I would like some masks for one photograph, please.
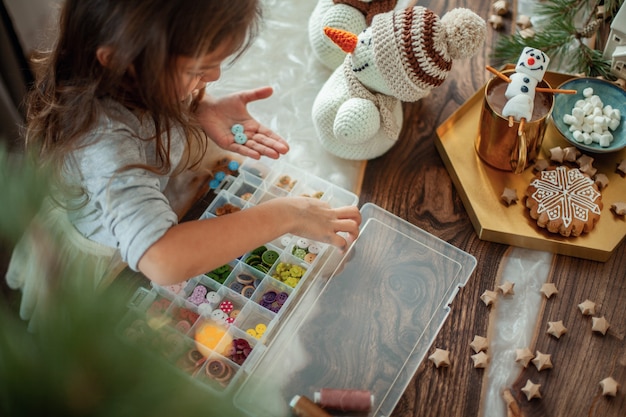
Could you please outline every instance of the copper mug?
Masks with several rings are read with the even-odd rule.
[[[499,77],[494,77],[488,81],[485,87],[478,134],[475,144],[476,152],[483,161],[494,168],[519,174],[523,172],[529,164],[537,158],[541,147],[547,126],[548,120],[554,105],[554,93],[536,92],[532,117],[530,121],[525,121],[520,131],[520,122],[514,121],[512,126],[509,126],[509,120],[502,115],[502,109],[507,100],[504,94],[508,83]],[[547,81],[542,80],[537,87],[551,88]],[[505,75],[514,71],[503,71]]]

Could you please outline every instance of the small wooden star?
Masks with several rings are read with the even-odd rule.
[[[578,305],[578,306],[581,311],[583,315],[591,315],[595,314],[595,310],[596,304],[588,299],[583,302],[579,304]]]
[[[520,364],[525,368],[527,367],[529,363],[534,357],[534,356],[528,347],[521,349],[516,349],[516,357],[515,361]]]
[[[536,355],[534,359],[532,361],[538,371],[542,371],[543,370],[552,368],[551,357],[551,355],[542,353],[540,351],[536,351]]]
[[[509,281],[506,281],[501,285],[497,287],[504,296],[513,295],[514,293],[514,286],[515,284]]]
[[[544,159],[539,159],[535,164],[533,167],[533,171],[536,172],[540,172],[546,170],[549,166],[550,164],[548,160]]]
[[[437,368],[450,366],[449,351],[444,349],[436,348],[435,352],[430,355],[428,359],[432,361]]]
[[[501,195],[501,198],[506,205],[508,206],[517,202],[519,198],[518,198],[516,189],[505,187]]]
[[[544,283],[541,288],[540,292],[542,292],[546,298],[550,299],[552,295],[558,294],[558,290],[554,284],[555,283]]]
[[[615,202],[611,204],[611,208],[616,215],[622,216],[626,215],[626,203],[624,202]]]
[[[487,350],[489,345],[487,338],[481,336],[475,335],[472,342],[471,341],[470,346],[474,351],[476,353]]]
[[[529,401],[534,398],[541,398],[540,388],[541,386],[542,385],[533,383],[530,379],[528,379],[525,385],[521,390],[526,396],[528,401]]]
[[[605,396],[616,396],[619,388],[619,385],[616,380],[611,377],[608,377],[599,382],[602,389],[602,394]]]
[[[572,146],[564,148],[563,147],[563,152],[564,152],[563,156],[563,160],[569,162],[575,162],[577,159],[581,154],[576,147]]]
[[[622,159],[618,164],[616,169],[618,173],[619,173],[623,176],[626,175],[626,159]]]
[[[485,368],[487,365],[489,361],[489,357],[485,352],[481,351],[476,354],[472,355],[471,357],[474,363],[474,367],[477,368]]]
[[[559,146],[552,148],[549,150],[550,154],[550,160],[561,163],[563,162],[564,154],[564,153],[563,149]]]
[[[594,161],[594,158],[589,156],[590,155],[583,154],[585,155],[581,155],[576,161],[579,167],[590,166],[592,166]]]
[[[609,324],[607,320],[606,320],[604,316],[600,317],[593,317],[592,320],[592,331],[602,333],[600,334],[605,335],[608,330],[609,326]]]
[[[562,321],[558,321],[556,322],[548,322],[548,328],[547,333],[548,333],[558,339],[564,334],[567,332],[567,328],[564,326]]]
[[[483,294],[480,297],[486,306],[490,306],[491,305],[496,301],[497,297],[497,293],[493,291],[489,290],[485,290]]]
[[[601,173],[597,173],[594,178],[594,182],[598,187],[599,190],[602,190],[607,187],[609,183],[609,179],[605,174]]]

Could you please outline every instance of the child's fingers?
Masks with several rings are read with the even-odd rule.
[[[269,97],[273,94],[273,88],[269,86],[264,86],[266,87],[261,87],[256,89],[243,91],[239,93],[242,100],[247,104],[253,101],[265,99]]]

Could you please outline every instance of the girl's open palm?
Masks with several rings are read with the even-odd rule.
[[[205,96],[199,104],[197,112],[199,122],[206,133],[216,144],[222,148],[251,158],[258,159],[263,155],[276,160],[281,154],[285,154],[289,149],[287,142],[281,137],[270,129],[261,124],[248,113],[247,104],[253,101],[264,99],[270,97],[273,91],[271,87],[264,87],[257,89],[244,91],[218,98]],[[234,141],[234,135],[231,131],[233,124],[241,124],[244,128],[244,133],[248,139],[245,144],[239,144]]]

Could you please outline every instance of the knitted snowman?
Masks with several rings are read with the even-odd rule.
[[[346,31],[325,27],[326,34],[347,54],[341,66],[337,68],[322,87],[313,104],[312,117],[321,145],[329,152],[343,159],[358,160],[373,159],[387,152],[398,139],[403,119],[402,102],[414,102],[429,94],[432,89],[442,84],[450,71],[453,59],[460,59],[472,57],[484,42],[486,35],[486,25],[483,19],[470,10],[462,8],[453,9],[440,18],[430,10],[420,6],[375,15],[372,21],[372,25],[358,35]]]
[[[324,33],[324,27],[331,27],[348,31],[357,34],[361,32],[370,25],[374,15],[393,10],[399,0],[319,0],[309,19],[308,28],[309,40],[315,55],[323,65],[334,71],[344,61],[345,55]]]

